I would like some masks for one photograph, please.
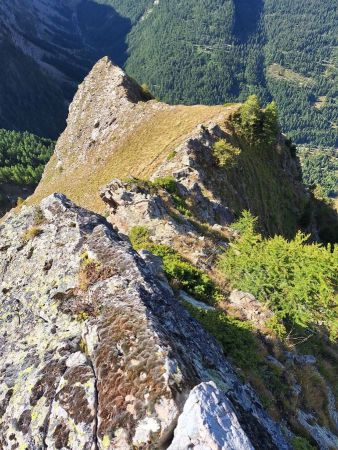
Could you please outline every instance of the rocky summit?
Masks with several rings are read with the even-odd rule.
[[[1,292],[0,342],[1,362],[0,395],[0,448],[5,449],[98,449],[169,448],[173,450],[193,448],[204,449],[289,449],[279,428],[266,414],[251,387],[239,379],[216,342],[189,314],[174,297],[170,287],[130,246],[103,217],[78,207],[62,194],[52,194],[35,207],[23,207],[18,215],[12,212],[0,228],[0,270]]]

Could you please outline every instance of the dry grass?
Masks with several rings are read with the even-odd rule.
[[[31,204],[38,202],[43,198],[54,192],[62,192],[79,205],[103,214],[105,207],[98,194],[99,189],[114,178],[124,178],[132,176],[147,179],[161,163],[181,144],[188,138],[198,124],[212,121],[223,122],[233,108],[226,109],[222,106],[181,106],[171,107],[153,112],[149,115],[127,135],[122,138],[117,135],[112,134],[107,142],[103,145],[99,144],[91,149],[86,160],[77,164],[70,164],[70,168],[65,167],[61,172],[56,166],[56,156],[52,157],[46,169],[44,178],[33,195],[27,202]],[[71,155],[72,148],[63,150]]]
[[[43,232],[38,226],[34,225],[32,226],[26,230],[22,236],[22,240],[25,244],[26,243],[38,236]]]
[[[319,424],[326,427],[330,428],[330,423],[328,411],[328,402],[327,391],[325,383],[321,376],[318,373],[315,368],[308,366],[296,369],[296,375],[302,387],[302,398],[303,408],[307,410],[316,412],[317,419]]]

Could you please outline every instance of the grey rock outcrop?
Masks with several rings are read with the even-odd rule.
[[[106,143],[108,152],[113,151],[114,147],[111,142],[112,134],[118,129],[120,141],[132,129],[144,119],[145,113],[141,104],[146,99],[139,85],[128,76],[122,69],[111,62],[108,57],[104,57],[95,64],[91,71],[81,84],[70,106],[66,129],[58,140],[55,151],[59,167],[77,164],[87,160],[87,151],[98,143],[101,154]],[[153,108],[161,108],[162,104],[156,103]],[[63,150],[72,148],[71,155]],[[140,101],[139,107],[135,106]]]
[[[15,448],[34,450],[43,449],[97,449],[166,448],[170,445],[179,414],[188,408],[194,387],[204,382],[213,392],[208,404],[215,402],[220,413],[227,412],[227,417],[217,424],[207,423],[213,440],[220,430],[227,430],[222,439],[229,437],[229,442],[245,442],[246,448],[283,449],[289,448],[278,426],[268,417],[251,388],[240,381],[223,355],[219,346],[184,309],[156,277],[156,271],[149,269],[146,262],[132,250],[128,242],[121,239],[104,218],[76,206],[61,194],[55,194],[42,201],[39,207],[23,207],[18,214],[11,213],[0,227],[0,353],[1,357],[0,390],[0,448],[5,450]],[[196,422],[203,419],[207,410],[195,411]],[[207,393],[198,387],[194,392],[204,397]],[[176,448],[174,439],[170,449]]]
[[[228,226],[234,219],[234,215],[221,199],[219,193],[208,188],[205,180],[208,171],[212,171],[215,163],[212,154],[213,144],[221,137],[225,137],[225,133],[216,124],[210,124],[209,128],[199,126],[188,140],[178,148],[175,157],[169,161],[165,161],[152,176],[149,184],[136,179],[125,181],[114,179],[100,190],[101,199],[106,203],[110,215],[108,220],[123,233],[128,234],[133,227],[141,224],[151,230],[152,241],[172,246],[187,256],[195,263],[203,267],[211,265],[215,258],[226,244],[225,237],[229,232]],[[177,192],[176,201],[165,189],[157,188],[152,183],[159,179],[164,179],[169,176],[175,180]],[[216,226],[214,235],[219,234],[216,245],[214,239],[210,239],[211,234],[199,229],[197,223],[211,228]],[[177,199],[186,205],[187,214],[177,209]]]
[[[254,449],[245,433],[241,427],[231,404],[222,391],[221,392],[213,382],[201,383],[192,390],[184,406],[184,409],[178,420],[178,424],[175,430],[175,435],[173,441],[168,450],[184,450],[190,448],[197,450],[209,449],[212,450],[252,450]]]
[[[265,305],[257,300],[252,294],[244,292],[237,290],[233,290],[230,295],[228,300],[229,306],[234,308],[237,311],[241,313],[241,318],[244,320],[248,320],[256,325],[257,328],[266,326],[265,325],[274,315]]]

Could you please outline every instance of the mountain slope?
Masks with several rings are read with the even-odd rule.
[[[335,5],[328,0],[282,0],[225,0],[144,0],[136,2],[129,0],[54,0],[14,1],[4,0],[0,6],[0,44],[3,59],[9,67],[0,75],[0,97],[3,109],[0,113],[0,127],[23,129],[54,137],[62,130],[68,101],[72,98],[78,83],[101,56],[108,55],[141,83],[148,83],[154,95],[170,103],[213,104],[244,100],[248,94],[257,93],[265,102],[275,98],[279,105],[283,130],[298,142],[327,146],[337,146],[337,91],[337,19]],[[30,66],[29,77],[24,70],[26,65]],[[16,89],[11,81],[14,73]]]
[[[79,204],[103,213],[103,205],[99,196],[99,189],[114,178],[128,178],[151,179],[162,165],[172,172],[182,169],[187,163],[187,171],[194,169],[208,174],[201,189],[225,204],[237,215],[244,209],[250,209],[260,217],[262,225],[268,233],[273,234],[277,232],[291,236],[295,231],[309,200],[307,193],[299,180],[299,166],[284,138],[273,133],[273,142],[269,144],[262,142],[256,147],[251,147],[236,134],[231,121],[232,116],[239,106],[172,106],[152,100],[144,102],[142,91],[123,71],[104,58],[98,62],[80,87],[71,106],[66,129],[57,142],[55,152],[31,201],[39,201],[47,195],[60,190]],[[225,171],[218,166],[212,150],[218,141],[227,141],[232,149],[239,147],[240,153]],[[186,161],[193,161],[193,153],[200,154],[199,160],[190,168]],[[180,156],[185,154],[186,149],[190,149],[187,156]],[[173,161],[173,167],[169,165],[168,159]]]
[[[148,83],[152,91],[164,101],[192,103],[202,102],[212,104],[244,99],[249,93],[257,93],[266,100],[274,97],[280,108],[283,130],[299,142],[308,142],[329,146],[337,145],[336,123],[338,114],[336,101],[337,71],[337,18],[335,6],[328,0],[297,1],[255,0],[249,2],[245,0],[209,0],[205,2],[162,0],[149,8],[143,19],[136,23],[128,37],[129,55],[126,64],[127,71],[139,81]],[[118,10],[118,1],[110,0]]]
[[[21,321],[13,320],[6,342],[21,343],[14,372],[10,363],[8,373],[14,392],[4,387],[2,439],[12,436],[19,442],[43,439],[74,448],[96,438],[99,448],[138,446],[145,442],[171,449],[187,449],[201,438],[207,449],[223,438],[235,449],[268,448],[335,448],[337,443],[334,382],[338,351],[328,336],[335,336],[335,254],[317,245],[309,245],[301,235],[291,239],[300,225],[317,235],[310,196],[301,183],[295,149],[278,130],[275,104],[262,109],[254,96],[242,105],[222,106],[172,106],[149,99],[144,90],[106,58],[99,61],[81,85],[70,108],[67,128],[59,139],[54,154],[34,195],[2,222],[0,260],[3,264],[3,308],[9,316],[16,311]],[[233,390],[231,373],[226,369],[225,384],[218,374],[218,357],[224,370],[224,355],[231,360],[236,372],[246,381],[246,387]],[[161,349],[165,347],[170,355],[180,355],[174,370],[174,386],[162,367],[167,367]],[[246,268],[256,269],[256,277],[250,285],[258,297],[238,290],[242,267],[246,281],[251,278]],[[51,362],[33,361],[27,373],[24,369],[32,341],[40,355],[53,355]],[[222,345],[211,355],[210,340],[198,326],[196,339],[189,332],[196,326],[193,315]],[[236,438],[225,430],[223,421],[209,421],[209,410],[212,416],[228,417],[231,430],[238,419]],[[110,226],[104,218],[74,205],[68,198],[53,191],[64,192],[76,201],[106,215]],[[261,403],[285,431],[287,443],[262,410]],[[253,233],[255,220],[245,209],[251,210],[263,235]],[[5,358],[12,361],[12,346],[5,346]],[[251,384],[260,398],[252,406]],[[20,428],[18,433],[10,419],[14,414]],[[46,340],[39,339],[40,333],[48,336],[48,351],[44,347]],[[20,383],[36,387],[20,390],[15,387]],[[83,423],[83,408],[91,412]],[[150,402],[144,410],[144,391]],[[230,406],[222,394],[223,388],[231,401]],[[288,237],[265,238],[278,233]],[[176,418],[183,408],[175,434]],[[132,252],[126,235],[139,255]],[[195,426],[204,417],[203,427]],[[144,353],[143,336],[148,342]],[[43,420],[49,426],[38,428]]]
[[[128,19],[121,18],[111,7],[85,0],[75,0],[71,2],[63,0],[3,0],[0,5],[0,56],[3,68],[0,78],[0,127],[21,130],[28,130],[36,134],[56,138],[64,127],[68,104],[73,96],[77,86],[97,60],[106,54],[114,54],[118,63],[123,64],[125,50],[123,40],[130,27]]]

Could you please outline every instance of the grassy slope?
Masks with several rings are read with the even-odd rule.
[[[66,168],[61,172],[56,166],[56,159],[55,154],[48,164],[43,178],[34,195],[30,198],[29,203],[36,203],[46,196],[54,192],[61,192],[80,205],[100,213],[104,211],[104,205],[99,196],[98,192],[99,188],[109,182],[114,178],[125,178],[131,176],[142,178],[148,178],[157,166],[179,145],[188,137],[198,124],[218,120],[227,115],[232,109],[225,110],[223,106],[208,106],[198,105],[193,107],[183,106],[177,106],[155,112],[150,118],[139,125],[116,146],[103,160],[97,161],[97,151],[94,152],[96,156],[92,155],[85,164],[78,166],[69,173]],[[119,136],[111,136],[112,148],[114,145],[113,140]]]

